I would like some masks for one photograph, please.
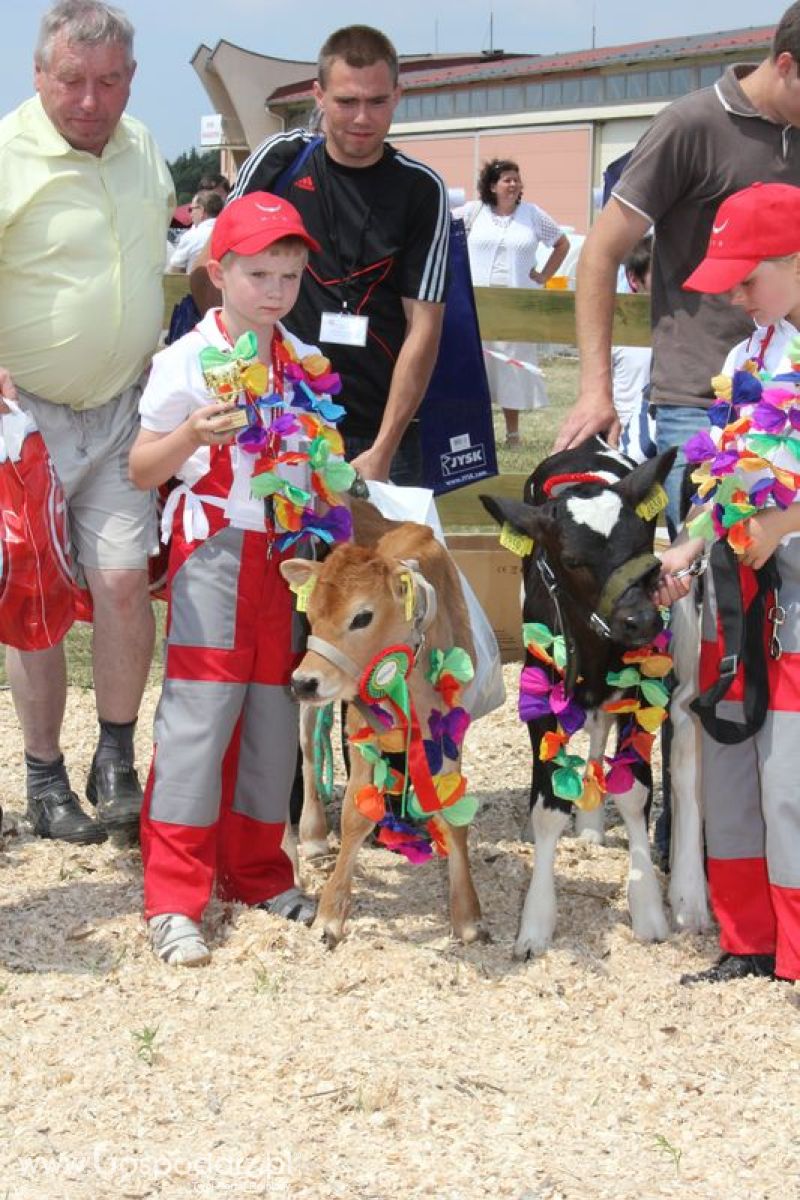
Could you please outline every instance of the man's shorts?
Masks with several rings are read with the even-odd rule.
[[[130,449],[139,429],[138,405],[145,381],[144,377],[98,408],[76,411],[66,405],[55,404],[18,388],[21,406],[31,413],[47,447],[67,499],[70,537],[75,562],[84,568],[114,569],[147,569],[147,558],[158,549],[158,536],[153,492],[138,490],[128,479],[128,459]]]

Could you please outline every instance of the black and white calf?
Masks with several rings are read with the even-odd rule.
[[[652,597],[661,569],[653,550],[659,487],[672,467],[675,449],[638,466],[596,436],[574,449],[550,456],[537,467],[525,485],[525,503],[482,495],[482,501],[495,520],[533,538],[535,548],[525,559],[523,621],[540,623],[564,635],[567,651],[564,687],[588,713],[589,759],[601,760],[613,718],[599,708],[614,692],[606,674],[621,670],[624,652],[650,643],[662,629],[662,619]],[[536,846],[534,874],[526,897],[514,953],[519,959],[548,949],[556,923],[554,860],[558,840],[569,821],[573,805],[553,794],[553,763],[540,761],[538,752],[543,733],[556,729],[556,717],[548,716],[528,722],[534,757],[531,788],[532,825]],[[669,935],[660,888],[650,857],[645,812],[650,783],[650,766],[635,764],[633,788],[614,799],[627,827],[630,852],[628,899],[634,933],[642,940],[661,941]],[[577,812],[577,831],[592,840],[602,841],[602,807],[595,812]]]

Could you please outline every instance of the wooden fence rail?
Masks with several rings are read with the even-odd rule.
[[[481,335],[488,340],[520,340],[575,345],[574,293],[568,291],[483,288],[476,288],[475,292]],[[650,345],[649,300],[644,295],[617,295],[615,304],[613,342],[622,345]],[[186,275],[164,275],[165,321],[166,326],[174,305],[189,289]]]

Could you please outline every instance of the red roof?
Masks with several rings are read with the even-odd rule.
[[[523,77],[530,78],[543,74],[578,72],[617,65],[633,65],[654,60],[693,58],[723,52],[764,48],[770,44],[775,29],[773,25],[638,42],[548,55],[488,54],[473,57],[465,62],[463,57],[442,61],[441,57],[430,60],[416,59],[401,63],[403,87],[407,92],[456,83],[481,82]],[[276,88],[267,102],[275,103],[305,100],[312,94],[313,78]]]

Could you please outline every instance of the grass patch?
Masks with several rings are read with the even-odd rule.
[[[545,374],[545,381],[550,403],[546,408],[520,414],[520,431],[522,442],[521,446],[510,449],[505,446],[505,427],[501,410],[493,408],[493,419],[500,474],[529,474],[539,462],[551,452],[556,435],[568,412],[575,402],[578,390],[578,360],[572,357],[556,357],[542,360],[540,364]]]
[[[68,673],[68,681],[71,686],[86,690],[93,690],[92,664],[91,657],[92,627],[82,622],[76,622],[65,639]],[[157,600],[153,605],[156,622],[156,646],[148,680],[148,686],[161,686],[163,671],[163,644],[165,633],[166,603]],[[7,677],[5,667],[5,655],[0,658],[0,686],[7,687]]]

